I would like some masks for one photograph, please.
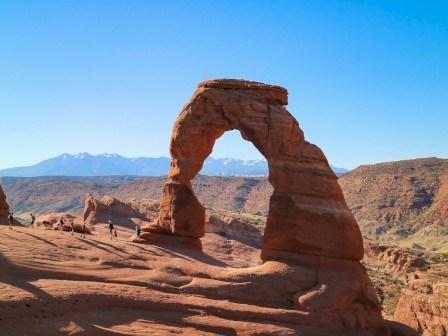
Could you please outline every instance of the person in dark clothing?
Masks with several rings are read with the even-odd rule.
[[[139,226],[137,225],[135,229],[136,236],[139,237],[139,236],[141,232],[141,230]]]
[[[112,239],[113,241],[114,236],[113,234],[114,226],[111,220],[108,221],[108,227],[111,241]]]
[[[59,222],[60,224],[60,230],[61,234],[62,234],[64,227],[64,219],[65,218],[61,217]]]
[[[12,211],[8,217],[9,227],[11,230],[12,228],[12,226],[14,222],[14,217]]]
[[[30,214],[31,219],[30,223],[33,228],[34,228],[35,218],[35,217],[31,212]]]
[[[50,227],[50,223],[48,221],[44,221],[41,223],[43,223],[45,230],[52,229]]]

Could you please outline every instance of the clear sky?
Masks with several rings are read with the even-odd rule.
[[[289,111],[295,116],[309,141],[321,147],[332,165],[351,169],[363,164],[433,156],[448,158],[448,1],[414,1],[270,0],[207,0],[140,0],[100,0],[32,1],[11,0],[0,2],[0,169],[31,164],[65,153],[116,153],[129,157],[152,157],[167,156],[171,129],[177,115],[194,91],[198,82],[213,78],[242,78],[284,86],[289,90]],[[235,132],[230,132],[218,140],[212,156],[254,159],[261,156],[254,147]]]

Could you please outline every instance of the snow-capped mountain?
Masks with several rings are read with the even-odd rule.
[[[166,175],[170,167],[170,159],[166,157],[152,158],[139,157],[135,158],[126,158],[115,153],[111,154],[106,153],[94,155],[85,152],[72,155],[66,153],[31,166],[11,168],[0,170],[0,176],[32,177],[39,176],[97,176],[120,175],[159,176]],[[216,159],[209,157],[204,163],[201,174],[205,175],[220,176],[268,176],[268,167],[267,160],[263,158],[256,160],[244,160],[229,158]],[[344,173],[348,170],[332,167],[336,174]]]

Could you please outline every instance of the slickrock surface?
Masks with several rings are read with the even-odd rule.
[[[0,231],[0,328],[4,335],[175,335],[304,335],[308,336],[333,335],[389,335],[389,331],[383,327],[381,318],[374,313],[367,315],[355,311],[342,313],[329,307],[328,311],[297,311],[290,298],[297,289],[297,283],[314,285],[317,270],[315,265],[297,265],[271,261],[259,266],[257,261],[245,259],[245,253],[229,253],[222,237],[206,233],[203,253],[179,247],[134,244],[126,241],[110,241],[108,237],[98,230],[86,238],[56,231],[21,227],[10,230],[4,226]],[[341,269],[336,276],[344,277]]]
[[[7,218],[9,214],[9,206],[6,201],[6,196],[1,186],[0,187],[0,224],[6,224],[8,223]]]

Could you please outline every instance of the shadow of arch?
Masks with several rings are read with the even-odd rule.
[[[205,233],[205,210],[196,197],[192,188],[191,181],[200,171],[206,158],[210,155],[216,140],[229,130],[239,130],[243,139],[251,142],[268,161],[269,173],[269,181],[273,187],[273,193],[270,198],[269,211],[263,239],[262,259],[292,259],[296,253],[355,260],[361,260],[363,256],[363,246],[359,228],[345,202],[341,189],[337,183],[337,178],[330,168],[326,158],[318,147],[306,141],[297,121],[284,107],[287,103],[287,90],[281,87],[243,80],[219,79],[200,83],[196,91],[180,113],[174,125],[170,142],[171,164],[168,181],[164,187],[158,221],[165,233],[194,238],[201,238]]]

